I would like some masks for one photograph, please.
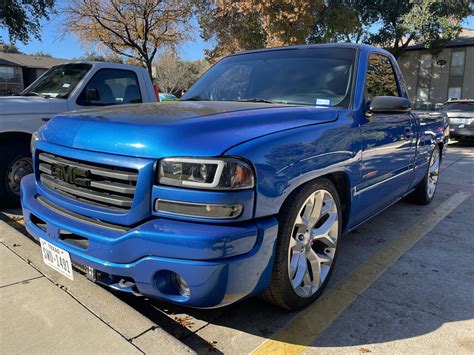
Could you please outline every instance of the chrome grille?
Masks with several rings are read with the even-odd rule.
[[[41,182],[45,187],[66,197],[93,205],[118,210],[129,210],[132,204],[139,172],[135,169],[121,168],[62,157],[41,151],[38,156],[39,164],[39,178]]]

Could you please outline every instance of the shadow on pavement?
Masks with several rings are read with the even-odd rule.
[[[388,283],[377,286],[378,281],[373,285],[376,289],[375,296],[368,292],[360,297],[320,337],[316,346],[321,347],[339,347],[388,342],[420,336],[435,331],[446,323],[474,319],[474,303],[466,300],[466,290],[461,291],[455,282],[445,282],[436,278],[449,278],[450,273],[458,271],[467,260],[452,261],[453,267],[448,270],[442,270],[427,260],[421,259],[409,262],[409,266],[401,268],[391,267]],[[117,295],[125,301],[189,347],[198,352],[209,351],[221,352],[211,346],[213,341],[221,341],[222,334],[218,329],[226,328],[265,338],[269,338],[295,316],[298,312],[287,312],[264,302],[256,297],[221,309],[207,310],[190,309],[153,300]],[[402,220],[404,226],[410,225],[448,198],[451,192],[439,193],[433,206],[422,207],[403,202],[397,204],[359,229],[347,235],[342,242],[337,266],[329,287],[341,280],[353,269],[396,237]],[[446,239],[456,240],[470,255],[474,254],[474,244],[471,239],[467,240],[462,233],[466,233],[465,225],[454,229],[456,219],[443,228],[444,232],[440,234],[446,244]],[[470,290],[474,292],[474,267],[471,261],[471,276],[466,278],[466,285],[471,285]],[[468,223],[473,198],[470,206],[464,206],[463,222]],[[219,327],[214,331],[206,332],[205,338],[201,331],[207,327]],[[443,248],[435,251],[442,254]]]

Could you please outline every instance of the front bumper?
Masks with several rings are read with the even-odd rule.
[[[134,291],[146,296],[189,306],[206,308],[223,306],[261,292],[269,283],[271,276],[275,244],[278,227],[277,221],[273,217],[235,225],[217,225],[177,221],[161,218],[153,218],[126,231],[119,231],[80,221],[42,204],[38,199],[39,194],[32,174],[22,179],[22,202],[25,225],[28,231],[36,239],[41,238],[69,252],[73,262],[92,267],[108,277],[99,279],[100,282],[116,288],[117,280],[127,280],[135,285]],[[173,291],[172,279],[166,279],[170,271],[179,274],[189,284],[190,296],[183,296]],[[75,245],[60,238],[63,232],[71,233],[87,240],[87,247]],[[47,225],[41,229],[35,221],[39,219]]]
[[[450,126],[449,133],[451,138],[465,137],[474,138],[474,123],[472,123],[468,125],[462,124],[450,124]]]

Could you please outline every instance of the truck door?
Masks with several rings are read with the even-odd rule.
[[[401,113],[366,114],[362,116],[360,124],[362,144],[362,152],[360,182],[357,186],[354,193],[359,200],[358,219],[360,221],[374,214],[395,201],[407,191],[409,177],[413,167],[413,162],[416,139],[414,122],[411,113]],[[370,55],[366,77],[365,100],[368,105],[375,96],[402,96],[393,67],[389,58],[381,54],[373,53]]]
[[[76,100],[70,103],[69,110],[82,109],[97,106],[102,106],[122,104],[139,103],[143,102],[139,81],[135,72],[130,70],[111,68],[103,68],[98,70],[90,79],[79,94]]]

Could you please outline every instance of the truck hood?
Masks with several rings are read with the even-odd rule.
[[[47,99],[43,97],[33,96],[8,96],[4,97],[0,97],[0,115],[11,115],[40,114],[58,114],[56,113],[67,111],[67,100],[63,99],[51,98]]]
[[[43,138],[50,143],[86,150],[147,158],[160,158],[166,156],[216,156],[222,154],[230,147],[255,138],[284,130],[337,120],[338,109],[301,106],[259,103],[192,101],[183,101],[133,105],[123,105],[115,107],[80,111],[58,115],[47,124],[42,131]]]

